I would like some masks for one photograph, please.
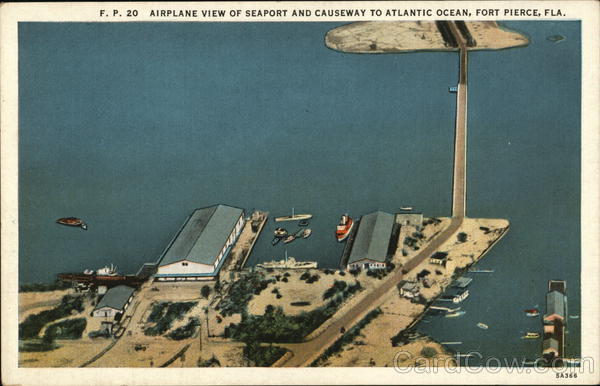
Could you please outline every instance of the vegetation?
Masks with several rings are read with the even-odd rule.
[[[437,351],[434,347],[429,346],[425,346],[421,351],[421,355],[426,358],[431,358],[436,356],[438,352]]]
[[[23,284],[19,285],[19,292],[43,292],[68,289],[72,285],[68,282],[58,281],[58,280],[52,283],[35,283]]]
[[[44,336],[46,340],[63,339],[80,339],[84,330],[86,329],[87,322],[85,318],[77,318],[75,319],[69,319],[56,323],[52,324],[46,328]]]
[[[311,304],[311,302],[305,301],[300,301],[296,302],[291,302],[290,305],[295,306],[307,306]]]
[[[189,338],[193,336],[196,331],[196,328],[200,325],[200,321],[197,317],[188,318],[190,319],[187,324],[176,329],[170,332],[166,337],[173,340],[181,340]]]
[[[151,313],[148,318],[148,322],[155,323],[154,326],[144,329],[144,334],[151,336],[161,335],[171,328],[172,322],[177,319],[181,320],[187,312],[189,312],[198,302],[163,302],[154,305]]]
[[[221,365],[219,360],[213,355],[210,359],[202,361],[199,358],[198,363],[198,367],[220,367]]]
[[[107,329],[103,329],[101,330],[97,330],[91,331],[88,333],[88,337],[92,339],[98,338],[101,337],[107,338],[111,335],[110,334]]]
[[[207,300],[211,292],[211,288],[207,285],[204,285],[201,289],[201,296]]]
[[[19,342],[19,352],[37,352],[50,351],[55,349],[59,347],[54,341],[47,341],[43,339],[33,339],[35,340],[23,341]]]
[[[330,298],[339,292],[344,290],[347,286],[347,284],[345,281],[341,281],[335,280],[332,286],[325,291],[323,295],[323,299],[325,300]]]
[[[457,238],[460,243],[462,243],[466,242],[468,237],[467,233],[463,232],[461,232],[457,234]]]
[[[270,283],[274,283],[276,279],[271,279],[267,280],[262,272],[256,271],[241,276],[239,280],[235,281],[232,286],[227,297],[223,299],[219,306],[221,311],[221,316],[228,316],[236,313],[240,313],[245,310],[247,305],[254,295],[260,294]]]
[[[332,345],[318,358],[311,364],[311,367],[315,367],[320,363],[324,361],[331,356],[339,352],[346,345],[352,342],[359,334],[362,329],[374,319],[382,313],[382,309],[378,308],[368,313],[359,323],[358,323],[347,331]]]
[[[246,345],[243,350],[243,354],[245,358],[249,361],[251,366],[260,367],[269,367],[283,355],[284,355],[287,350],[281,347],[269,345],[270,346],[261,346],[256,340],[251,342],[246,342]]]
[[[281,307],[266,306],[264,315],[250,315],[244,311],[241,322],[237,324],[233,323],[224,329],[224,336],[245,342],[298,342],[315,329],[334,314],[337,309],[349,295],[362,288],[358,281],[355,285],[349,286],[343,291],[334,296],[332,300],[325,305],[309,312],[304,312],[298,315],[286,315]]]
[[[74,312],[82,312],[84,308],[83,305],[83,297],[79,296],[65,295],[58,306],[50,310],[43,311],[39,313],[28,316],[23,322],[19,324],[19,339],[27,339],[36,338],[43,327],[47,324],[70,315]]]

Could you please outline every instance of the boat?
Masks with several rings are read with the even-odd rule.
[[[528,317],[535,317],[539,316],[539,310],[535,309],[531,309],[525,310],[524,311]]]
[[[448,318],[458,317],[463,315],[467,312],[465,311],[459,311],[454,312],[450,313],[448,313],[444,316]]]
[[[288,235],[288,231],[286,229],[279,227],[275,229],[274,232],[275,237],[281,238],[286,236]]]
[[[467,271],[473,273],[492,273],[495,271],[492,269],[481,269],[471,268]]]
[[[110,267],[106,266],[97,270],[96,272],[96,276],[117,276],[117,267],[111,264]]]
[[[546,39],[552,42],[557,43],[558,43],[566,39],[564,36],[560,35],[551,35],[553,36],[548,36]]]
[[[482,329],[487,329],[490,327],[487,324],[480,322],[478,324],[477,322],[477,327],[481,328]]]
[[[411,206],[401,206],[400,209],[404,211],[408,211],[413,210],[413,207]]]
[[[85,269],[83,273],[85,275],[93,275],[94,273],[94,271],[90,269]]]
[[[339,223],[336,228],[336,237],[338,242],[343,242],[349,235],[354,225],[354,220],[346,214],[342,215]]]
[[[309,221],[307,220],[303,220],[299,221],[298,225],[302,227],[308,226],[309,225]]]
[[[285,244],[290,243],[296,239],[296,236],[294,235],[289,235],[283,239],[283,241]]]
[[[280,242],[281,241],[281,237],[279,237],[275,236],[272,241],[273,242],[271,242],[273,246],[274,246]]]
[[[294,209],[293,207],[292,210],[292,214],[288,216],[285,216],[277,217],[274,219],[276,222],[289,221],[303,220],[307,220],[312,218],[312,214],[295,214]]]
[[[569,318],[574,319],[579,319],[579,315],[569,315]]]
[[[64,218],[61,218],[55,221],[58,223],[63,225],[76,227],[80,227],[84,230],[87,230],[87,224],[82,221],[81,219],[74,217],[68,217]]]
[[[311,233],[312,235],[312,230],[310,228],[306,228],[308,229],[305,229],[302,235],[302,238],[306,239],[306,238],[310,237]]]
[[[537,339],[541,336],[539,335],[541,334],[532,332],[527,332],[527,334],[523,336],[522,335],[522,339]]]
[[[452,301],[455,303],[459,303],[466,299],[469,295],[469,291],[467,290],[464,291],[456,295],[452,298]]]
[[[294,257],[288,257],[286,249],[285,255],[285,259],[278,261],[272,260],[274,261],[260,263],[255,266],[260,267],[258,268],[273,269],[315,269],[318,267],[317,262],[311,261],[296,261]]]

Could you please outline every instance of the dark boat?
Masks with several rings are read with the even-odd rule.
[[[271,243],[272,243],[273,247],[274,246],[280,242],[281,238],[282,237],[274,237]]]
[[[302,227],[308,226],[309,225],[309,221],[307,220],[303,220],[299,221],[298,225]]]
[[[73,217],[69,217],[65,218],[61,218],[55,221],[59,224],[63,225],[76,227],[80,227],[84,230],[87,230],[87,224],[84,223],[81,219]]]

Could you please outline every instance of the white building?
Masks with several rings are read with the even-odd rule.
[[[243,209],[222,205],[217,205],[195,210],[165,250],[159,260],[158,268],[155,278],[159,281],[182,281],[211,280],[215,278],[242,230],[244,224]]]
[[[364,216],[360,219],[359,225],[348,260],[347,265],[348,270],[359,268],[368,269],[382,269],[386,267],[387,263],[387,259],[390,253],[390,241],[394,225],[394,215],[384,212],[378,211]]]
[[[128,307],[134,295],[135,289],[124,285],[118,285],[108,290],[95,307],[92,314],[95,317],[104,317],[112,320],[117,319],[118,320]]]

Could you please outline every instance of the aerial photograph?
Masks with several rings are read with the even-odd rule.
[[[577,366],[581,360],[581,211],[581,22],[576,20],[494,21],[431,20],[425,21],[297,22],[133,22],[20,22],[18,28],[18,366],[23,368],[278,367],[442,367],[499,365],[560,367]]]

